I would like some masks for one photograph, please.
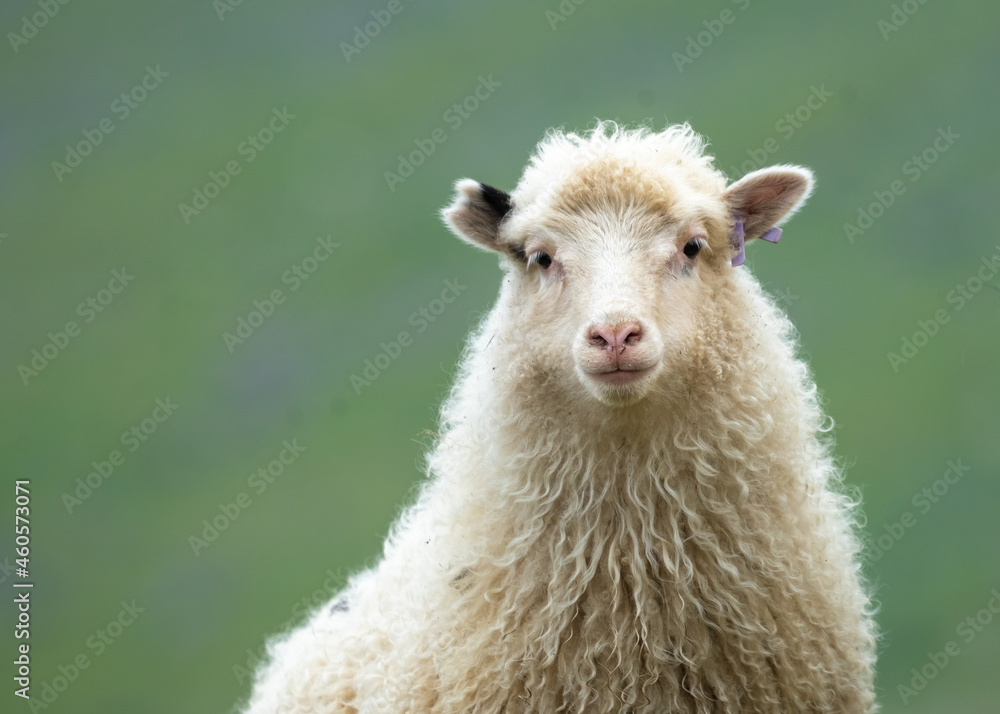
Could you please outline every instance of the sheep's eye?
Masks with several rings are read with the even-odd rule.
[[[703,246],[703,241],[700,239],[692,239],[687,242],[683,248],[683,252],[686,257],[693,259],[699,254]]]
[[[536,251],[529,256],[527,263],[529,267],[533,264],[537,264],[543,271],[548,269],[553,263],[551,256],[543,251]]]

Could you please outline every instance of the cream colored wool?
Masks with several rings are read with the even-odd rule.
[[[583,136],[552,131],[540,144],[511,198],[514,209],[497,226],[476,182],[462,180],[445,220],[463,239],[501,254],[504,277],[497,304],[470,339],[454,386],[442,409],[440,436],[427,458],[428,476],[416,501],[391,529],[380,564],[354,578],[347,589],[297,630],[272,642],[246,711],[250,714],[528,712],[733,712],[873,712],[874,629],[858,563],[855,503],[845,494],[824,433],[825,419],[807,366],[797,358],[795,329],[745,267],[732,267],[731,226],[742,218],[750,241],[797,209],[811,188],[811,173],[794,167],[766,168],[729,187],[704,152],[703,142],[686,124],[655,133],[603,123]],[[638,320],[644,325],[643,346],[657,365],[630,387],[603,386],[588,375],[587,327],[594,321]],[[547,271],[523,258],[544,249],[555,261]],[[693,261],[681,252],[692,237],[708,244]]]

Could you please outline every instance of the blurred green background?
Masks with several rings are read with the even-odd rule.
[[[413,494],[422,454],[467,332],[491,305],[500,279],[495,260],[452,239],[436,217],[456,178],[468,176],[511,189],[534,144],[551,125],[584,130],[598,117],[653,125],[686,120],[703,133],[729,178],[758,165],[801,162],[818,174],[817,192],[779,245],[751,249],[748,265],[788,307],[836,426],[837,451],[864,500],[869,538],[883,540],[865,568],[877,593],[882,640],[878,684],[883,711],[995,713],[1000,696],[1000,616],[985,610],[1000,584],[1000,377],[1000,282],[981,261],[1000,254],[997,230],[1000,6],[994,3],[780,2],[463,3],[389,2],[100,3],[13,0],[0,8],[0,251],[3,519],[13,521],[14,479],[31,480],[32,695],[54,685],[46,712],[226,712],[249,693],[246,662],[270,634],[297,621],[358,569],[375,561],[390,523]],[[13,540],[6,525],[2,543],[4,711],[32,711],[13,695]],[[419,334],[410,317],[439,296],[448,279],[469,287]],[[913,697],[898,690],[952,640],[961,651]],[[438,127],[447,138],[400,184],[385,178]],[[351,384],[403,329],[414,338],[370,385]],[[249,476],[277,458],[286,440],[306,449],[271,482]],[[448,110],[473,93],[483,76],[495,88],[460,124]],[[859,236],[844,230],[893,186],[898,194]],[[215,539],[198,548],[207,520],[223,522],[242,491],[244,508]],[[243,343],[225,342],[243,318],[259,324]],[[284,297],[262,321],[252,314],[276,289]],[[906,363],[889,363],[906,338],[919,344]],[[194,206],[196,188],[214,197],[186,219],[178,205]],[[320,238],[336,244],[324,262],[311,262]],[[970,470],[945,483],[949,459]],[[72,663],[82,654],[89,664],[73,678]],[[134,276],[122,290],[112,271]]]

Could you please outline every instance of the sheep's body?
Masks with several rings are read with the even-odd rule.
[[[523,315],[554,294],[543,289],[524,295],[531,272],[509,269],[496,306],[469,342],[455,387],[443,408],[440,438],[428,459],[429,481],[388,537],[383,560],[298,630],[273,645],[248,710],[252,714],[323,712],[658,712],[864,712],[872,710],[873,629],[859,575],[851,502],[839,493],[839,477],[821,437],[823,416],[807,368],[795,357],[794,329],[746,270],[728,267],[712,206],[706,204],[707,245],[716,255],[702,263],[696,325],[655,387],[628,404],[603,404],[556,370],[558,356],[533,348]],[[693,153],[687,128],[667,137],[709,188],[717,175]],[[514,206],[538,206],[531,180],[546,164],[544,150],[513,195]],[[588,138],[573,137],[578,146],[641,138],[646,134],[605,136],[602,126]]]

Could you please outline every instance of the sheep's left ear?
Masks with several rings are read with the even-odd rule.
[[[470,179],[461,179],[455,184],[456,195],[453,203],[442,211],[442,217],[451,230],[460,238],[478,247],[495,252],[506,252],[499,242],[500,224],[513,208],[510,196],[503,191]]]
[[[787,165],[779,165],[753,171],[728,187],[723,195],[735,223],[741,222],[746,240],[759,238],[798,210],[811,193],[814,181],[812,172],[802,167]]]

